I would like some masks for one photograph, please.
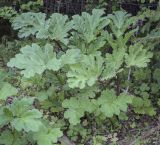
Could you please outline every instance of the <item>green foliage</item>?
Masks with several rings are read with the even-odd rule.
[[[79,48],[81,49],[83,53],[87,53],[88,54],[93,53],[100,49],[105,45],[105,41],[104,40],[105,38],[103,32],[104,34],[104,28],[108,25],[110,21],[105,17],[102,17],[104,13],[104,10],[100,10],[94,9],[91,15],[85,12],[82,13],[82,16],[77,15],[73,16],[73,27],[75,31],[72,32],[72,35],[70,39],[71,41],[71,46],[69,47],[75,48]]]
[[[64,117],[70,120],[69,121],[69,122],[74,125],[77,125],[75,124],[80,123],[80,118],[83,117],[85,112],[87,112],[91,113],[95,110],[95,106],[93,104],[90,99],[86,98],[75,98],[73,97],[68,100],[64,100],[63,102],[63,106],[64,108],[68,108],[69,109],[65,112]]]
[[[108,18],[111,20],[110,27],[112,31],[116,37],[117,38],[118,38],[124,35],[126,30],[128,29],[128,25],[129,27],[130,25],[135,23],[135,18],[133,17],[131,17],[131,15],[126,13],[126,12],[121,11],[117,11],[112,14],[108,15]]]
[[[37,110],[33,110],[33,109],[30,111],[25,112],[23,115],[17,116],[19,117],[15,119],[11,122],[13,127],[18,131],[21,131],[23,128],[26,132],[33,131],[38,131],[39,127],[41,124],[42,123],[37,120],[41,117],[41,113]]]
[[[70,70],[67,74],[68,79],[67,81],[69,85],[70,88],[73,88],[78,87],[82,89],[87,85],[90,86],[94,85],[98,78],[101,74],[103,69],[103,58],[102,58],[100,53],[95,54],[97,55],[86,55],[82,56],[82,59],[80,63],[75,64],[71,66],[70,65],[71,72]]]
[[[160,68],[157,68],[154,70],[153,77],[159,84],[160,80]]]
[[[21,73],[22,74],[27,78],[33,77],[36,74],[42,74],[46,69],[50,70],[57,71],[64,65],[69,64],[75,64],[79,56],[80,52],[78,49],[71,49],[66,52],[66,54],[63,54],[59,60],[55,52],[53,52],[53,47],[51,44],[47,44],[43,47],[45,48],[40,47],[38,44],[34,43],[31,46],[27,45],[25,47],[21,48],[21,53],[16,55],[14,59],[13,57],[7,65],[10,67],[16,67],[22,70]],[[69,55],[70,57],[70,59],[66,59]]]
[[[142,114],[147,114],[151,116],[155,115],[156,114],[155,110],[151,104],[151,101],[149,99],[145,98],[134,97],[133,101],[133,105],[135,108],[134,109],[135,113]]]
[[[101,112],[107,117],[113,117],[114,114],[119,115],[120,113],[120,111],[122,111],[126,112],[128,107],[128,104],[131,104],[132,102],[133,97],[123,93],[118,96],[116,96],[115,92],[112,90],[106,90],[102,92],[102,95],[98,98],[97,102],[99,106]]]
[[[17,14],[17,12],[16,11],[11,8],[13,7],[4,7],[0,9],[0,17],[5,19],[12,20]]]
[[[9,145],[35,145],[72,144],[72,140],[77,144],[106,144],[109,138],[112,142],[117,137],[106,138],[106,133],[114,132],[118,132],[118,128],[123,127],[121,123],[129,124],[129,121],[135,118],[139,115],[147,115],[151,116],[156,115],[158,109],[153,103],[158,106],[159,102],[160,84],[159,74],[160,62],[159,43],[152,40],[145,41],[149,38],[145,32],[150,31],[151,27],[144,31],[143,35],[136,34],[143,31],[137,25],[137,21],[141,18],[146,17],[150,19],[153,14],[149,15],[144,14],[134,17],[124,11],[116,11],[109,15],[105,16],[105,11],[101,9],[93,9],[92,13],[83,12],[81,15],[76,15],[68,18],[68,16],[56,13],[47,16],[43,13],[28,12],[17,15],[12,22],[13,29],[18,31],[18,35],[19,39],[16,44],[12,42],[3,42],[1,53],[2,63],[1,67],[6,67],[6,63],[10,59],[7,65],[9,68],[5,68],[7,72],[8,76],[0,71],[0,144]],[[33,5],[38,2],[31,2],[27,4]],[[151,21],[158,23],[158,18]],[[126,124],[125,131],[128,127]],[[147,64],[151,61],[150,65]]]
[[[58,138],[62,136],[62,133],[59,128],[48,128],[45,126],[44,125],[41,119],[42,115],[42,113],[38,110],[33,108],[32,106],[34,99],[32,98],[23,98],[19,100],[14,100],[14,102],[9,106],[4,106],[0,111],[1,118],[0,121],[0,126],[3,126],[9,123],[13,127],[11,128],[15,129],[13,133],[9,131],[4,131],[0,137],[0,143],[7,145],[13,145],[11,144],[18,145],[27,144],[27,140],[20,134],[20,132],[25,131],[26,133],[30,133],[32,131],[33,136],[33,140],[37,141],[38,145],[46,144],[51,145],[52,143],[56,143]],[[44,136],[45,138],[45,139],[43,138]]]
[[[30,1],[27,3],[21,5],[21,10],[24,11],[35,11],[33,12],[37,11],[35,12],[39,11],[39,8],[43,5],[43,1],[41,0],[37,0],[35,1]]]
[[[61,64],[64,65],[70,65],[75,64],[81,59],[81,55],[82,55],[80,50],[78,49],[68,49],[65,54],[62,55],[60,59],[61,59]]]
[[[103,79],[110,79],[116,76],[116,74],[122,70],[121,68],[120,68],[123,62],[124,57],[125,53],[123,47],[122,49],[115,50],[114,49],[112,54],[107,53],[106,56],[105,60],[106,62],[105,70],[104,70],[102,75]]]
[[[45,18],[46,18],[45,14],[41,13],[35,13],[30,12],[26,13],[23,13],[15,18],[13,21],[12,25],[13,29],[18,30],[19,30],[19,36],[20,38],[27,37],[31,35],[36,35],[37,37],[38,38],[43,36],[43,33],[45,33],[45,26],[46,28],[45,22]],[[30,19],[30,21],[27,20]]]
[[[103,31],[104,27],[105,27],[109,24],[109,20],[104,17],[102,17],[104,14],[104,10],[99,10],[95,9],[93,10],[91,15],[85,12],[82,13],[82,16],[78,15],[73,16],[74,29],[81,35],[79,37],[88,43],[97,39],[97,35],[100,35]]]
[[[46,23],[49,23],[46,25],[49,25],[47,30],[48,32],[49,38],[53,40],[60,41],[65,44],[69,43],[68,42],[68,38],[67,40],[68,34],[68,33],[72,28],[72,22],[68,22],[68,17],[57,13],[53,13],[55,14],[52,14],[50,18]]]
[[[53,128],[55,129],[49,128],[44,127],[46,126],[42,126],[40,130],[36,133],[33,134],[33,139],[36,140],[38,145],[53,145],[53,143],[57,143],[58,140],[57,139],[63,135],[59,128]]]
[[[25,145],[27,143],[25,137],[20,135],[21,134],[17,132],[13,132],[13,133],[9,131],[7,131],[3,132],[0,136],[0,143],[6,145]]]
[[[68,17],[57,13],[52,14],[49,19],[46,20],[46,15],[43,13],[37,13],[29,12],[27,13],[23,13],[15,18],[12,24],[12,25],[15,30],[19,30],[19,37],[22,38],[27,37],[32,35],[36,36],[36,38],[44,39],[48,38],[52,40],[60,41],[65,44],[67,44],[67,39],[68,33],[67,33],[72,27],[72,22],[68,22]],[[30,19],[30,21],[27,20]]]
[[[93,137],[93,145],[103,145],[107,138],[103,136],[97,136]]]
[[[108,17],[110,20],[110,25],[109,25],[112,32],[113,33],[110,33],[106,32],[106,37],[108,42],[114,50],[115,49],[119,48],[123,49],[126,48],[126,44],[134,34],[137,30],[137,28],[136,28],[129,30],[129,27],[135,25],[136,21],[137,18],[133,17],[130,16],[132,15],[125,13],[127,12],[121,11],[117,11],[112,14],[109,14]],[[115,37],[116,39],[113,38]]]
[[[145,49],[143,49],[143,46],[135,44],[136,45],[130,46],[129,50],[129,54],[125,54],[127,55],[125,57],[127,66],[130,67],[134,66],[142,68],[142,67],[146,67],[148,62],[150,62],[150,58],[153,56],[151,52],[149,52]]]
[[[15,88],[10,84],[6,82],[2,83],[0,85],[1,86],[0,93],[0,100],[6,100],[7,98],[8,97],[14,95],[18,94],[17,93],[17,89]]]
[[[25,130],[26,132],[33,131],[38,131],[40,126],[42,125],[41,121],[39,120],[42,116],[41,112],[40,112],[36,109],[32,109],[31,106],[33,103],[33,99],[31,98],[22,98],[24,99],[14,101],[14,102],[11,106],[3,107],[1,111],[2,120],[1,121],[1,125],[2,125],[7,122],[10,122],[12,126],[13,127],[18,131],[20,131]]]
[[[56,53],[53,53],[53,49],[52,45],[48,44],[45,45],[43,50],[39,45],[33,43],[31,46],[28,45],[24,47],[21,49],[21,53],[16,55],[16,57],[11,59],[9,63],[8,64],[9,67],[14,67],[14,66],[20,69],[22,69],[21,74],[25,74],[23,75],[28,78],[33,76],[37,73],[38,74],[42,74],[46,69],[50,69],[55,71],[58,70],[59,70],[60,66],[61,66],[59,61],[56,57]]]
[[[68,108],[69,109],[65,112],[64,117],[69,119],[69,122],[73,125],[77,125],[75,124],[80,123],[80,118],[83,117],[85,112],[92,113],[97,112],[98,115],[100,112],[103,113],[104,116],[109,117],[113,117],[113,115],[119,115],[121,111],[127,112],[128,104],[131,104],[132,102],[133,97],[123,93],[118,96],[116,96],[115,92],[112,90],[106,90],[104,91],[103,91],[101,96],[96,100],[94,99],[92,100],[83,96],[83,98],[75,98],[73,97],[69,100],[64,100],[63,102],[63,106],[64,108]]]

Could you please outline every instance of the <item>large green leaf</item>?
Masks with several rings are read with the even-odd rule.
[[[57,13],[53,13],[50,18],[47,22],[49,26],[48,29],[48,35],[50,39],[62,42],[62,43],[67,44],[68,42],[68,33],[72,28],[73,25],[71,21],[68,21],[68,16]]]
[[[46,20],[46,15],[43,13],[37,13],[29,12],[27,13],[23,13],[15,18],[12,24],[12,25],[15,30],[19,30],[19,32],[18,34],[20,38],[27,37],[31,35],[35,35],[37,39],[38,38],[46,39],[48,38],[54,40],[59,41],[65,44],[69,43],[68,42],[68,38],[67,40],[68,34],[68,30],[69,32],[72,28],[72,22],[70,21],[68,21],[68,16],[63,16],[62,14],[54,13],[50,16],[50,18]]]
[[[135,25],[138,19],[135,17],[131,17],[131,15],[126,12],[122,11],[116,11],[112,14],[109,14],[108,17],[110,20],[110,25],[109,25],[112,31],[110,32],[112,33],[105,32],[106,34],[106,38],[108,42],[111,46],[113,49],[118,48],[125,48],[127,47],[126,44],[133,35],[134,37],[134,33],[138,30]],[[134,28],[130,29],[128,28],[131,26],[135,26]]]
[[[156,113],[155,109],[152,105],[150,100],[147,98],[134,97],[133,99],[133,103],[132,104],[134,108],[133,108],[135,113],[142,114],[146,114],[151,116],[156,115]]]
[[[1,107],[0,110],[0,126],[2,126],[2,127],[7,124],[11,121],[12,121],[13,117],[13,115],[11,111],[7,108],[5,107]]]
[[[83,117],[85,112],[87,112],[92,113],[95,109],[95,105],[93,104],[92,103],[90,99],[88,98],[80,98],[72,97],[72,98],[64,100],[62,105],[63,105],[64,108],[68,108],[66,112],[65,110],[64,117],[68,119],[69,119],[69,121],[72,125],[76,125],[76,124],[80,123],[80,118]]]
[[[81,51],[78,49],[68,49],[65,54],[62,55],[60,59],[61,59],[61,61],[62,65],[66,65],[65,64],[69,65],[77,63],[79,60],[80,62],[81,56]]]
[[[128,12],[120,11],[116,11],[112,14],[108,15],[108,18],[111,20],[110,27],[113,33],[116,37],[117,38],[118,38],[125,34],[125,32],[129,27],[131,25],[136,23],[136,19],[135,17],[131,17],[131,15],[129,14],[126,13]]]
[[[56,71],[60,69],[61,65],[60,60],[59,61],[56,57],[56,53],[53,53],[53,48],[50,44],[46,44],[44,48],[43,48],[38,45],[34,43],[30,46],[28,45],[24,47],[21,49],[21,53],[17,54],[15,57],[10,60],[7,65],[10,67],[16,67],[22,70],[21,73],[22,75],[23,73],[24,77],[28,78],[34,76],[37,72],[37,74],[41,74],[47,69],[53,70]]]
[[[131,45],[129,48],[129,54],[126,54],[125,59],[126,59],[126,63],[128,67],[136,66],[137,67],[146,67],[148,62],[150,62],[150,58],[154,55],[146,49],[143,48],[143,45],[135,44],[136,45]]]
[[[13,133],[9,131],[5,131],[1,133],[3,134],[0,135],[0,144],[9,145],[26,145],[27,143],[26,139],[21,135],[19,134],[21,133],[14,133],[13,135]]]
[[[105,58],[106,65],[102,75],[102,79],[107,79],[105,80],[110,79],[112,79],[110,78],[115,77],[118,72],[122,70],[120,68],[123,62],[125,54],[125,50],[124,48],[120,48],[122,49],[115,50],[114,49],[112,54],[108,54],[107,52],[106,56],[106,60]]]
[[[91,16],[89,13],[83,12],[81,16],[79,15],[77,15],[73,16],[74,29],[80,34],[83,39],[89,43],[92,41],[97,39],[97,35],[101,33],[103,31],[104,27],[108,25],[109,24],[109,20],[105,17],[102,17],[104,14],[105,13],[104,10],[100,9],[93,9]]]
[[[112,90],[106,90],[104,91],[103,91],[101,96],[98,98],[97,102],[99,106],[100,111],[107,117],[112,117],[115,113],[115,115],[119,115],[121,111],[127,111],[128,105],[129,104],[133,103],[132,102],[133,97],[131,96],[126,95],[128,94],[120,94],[120,96],[116,96],[115,92]]]
[[[82,89],[83,88],[87,85],[90,86],[94,85],[98,78],[101,74],[103,69],[103,58],[102,58],[100,53],[95,54],[97,55],[84,55],[82,58],[81,62],[70,66],[70,70],[71,69],[67,74],[68,79],[67,81],[69,85],[70,88],[74,88],[78,87]]]
[[[39,131],[33,134],[33,139],[36,140],[38,145],[53,145],[53,143],[57,143],[59,136],[60,138],[63,134],[60,130],[59,128],[47,128],[43,126],[42,126]]]
[[[73,31],[71,36],[70,39],[70,47],[73,48],[80,48],[83,53],[88,54],[94,53],[105,45],[106,41],[105,40],[105,36],[103,35],[104,31],[104,29],[109,23],[109,19],[108,21],[107,17],[103,16],[104,12],[104,10],[97,9],[93,9],[92,14],[89,14],[85,12],[82,13],[82,15],[77,15],[73,16],[73,20],[74,27],[73,27],[75,31]]]
[[[15,100],[12,105],[8,107],[10,111],[11,111],[13,115],[13,120],[12,118],[11,123],[12,127],[13,127],[18,131],[20,131],[25,130],[26,132],[33,131],[38,131],[38,130],[42,124],[41,121],[42,113],[40,112],[36,109],[32,109],[33,99],[31,98],[23,98],[20,100]]]
[[[26,132],[33,131],[38,131],[40,126],[43,124],[41,123],[40,119],[42,116],[41,112],[37,111],[39,110],[33,109],[31,110],[26,110],[26,112],[25,112],[19,116],[15,117],[13,121],[11,123],[12,127],[13,127],[18,131],[20,131],[25,130]]]
[[[30,36],[31,35],[36,35],[37,38],[47,38],[47,32],[48,26],[46,22],[45,23],[46,15],[43,13],[37,13],[30,12],[26,13],[22,13],[22,14],[17,16],[13,21],[12,26],[15,30],[19,30],[18,36],[21,38]]]

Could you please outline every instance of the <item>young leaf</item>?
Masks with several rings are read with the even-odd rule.
[[[20,53],[15,56],[15,58],[13,58],[9,61],[7,65],[10,67],[16,67],[22,70],[21,73],[22,75],[23,73],[24,77],[28,78],[33,76],[37,73],[38,74],[42,74],[46,69],[50,69],[56,71],[60,69],[61,65],[60,60],[57,59],[55,53],[53,53],[53,49],[51,45],[50,44],[46,44],[44,48],[42,48],[38,45],[35,43],[34,43],[30,46],[28,45],[22,48]]]
[[[106,90],[104,91],[103,91],[101,96],[99,97],[97,101],[98,101],[97,103],[99,104],[99,108],[102,113],[107,117],[112,117],[115,113],[115,115],[119,115],[121,111],[127,111],[128,105],[132,103],[132,98],[134,97],[130,96],[126,95],[128,94],[120,94],[120,96],[116,96],[115,92],[112,90]]]
[[[126,60],[127,67],[131,67],[133,66],[141,68],[142,67],[146,67],[148,62],[150,62],[150,58],[154,55],[152,53],[147,51],[147,50],[143,48],[143,45],[135,44],[136,45],[131,45],[129,48],[129,54],[126,54],[125,58]]]

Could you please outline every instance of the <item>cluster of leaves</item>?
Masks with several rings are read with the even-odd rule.
[[[28,3],[22,4],[21,5],[21,9],[20,7],[21,11],[35,11],[33,12],[37,11],[38,12],[40,8],[43,4],[43,0],[38,0],[34,1],[29,1]]]
[[[58,138],[62,136],[62,131],[61,133],[60,128],[54,128],[48,125],[44,122],[42,117],[43,113],[39,111],[40,110],[34,108],[33,103],[35,99],[35,98],[24,97],[20,99],[13,97],[17,95],[18,91],[18,90],[9,83],[4,81],[6,77],[3,71],[1,71],[1,72],[0,93],[1,91],[0,99],[1,103],[0,112],[1,119],[0,117],[0,126],[2,130],[3,134],[2,132],[0,135],[0,142],[1,144],[10,145],[14,144],[15,145],[23,145],[28,143],[28,141],[37,142],[38,145],[46,144],[51,145],[52,143],[56,143]],[[42,136],[46,136],[46,140],[45,138],[42,142]],[[5,129],[3,133],[3,129],[3,128],[5,125]],[[29,136],[32,135],[32,138]]]
[[[4,19],[11,20],[17,15],[17,12],[16,11],[11,8],[13,7],[4,7],[0,9],[0,17]]]
[[[40,7],[43,5],[43,1],[41,0],[38,0],[34,1],[29,1],[28,3],[24,3],[23,0],[19,5],[20,8],[19,8],[21,12],[33,11],[34,12],[39,12]],[[14,9],[12,8],[14,7],[9,6],[5,6],[1,8],[0,11],[0,18],[4,18],[3,19],[12,21],[12,20],[18,15],[20,14]],[[11,4],[13,5],[15,1],[9,1],[11,2],[10,6]],[[16,3],[15,5],[17,5]]]
[[[18,37],[25,40],[31,39],[35,42],[24,45],[16,55],[6,64],[10,69],[14,69],[20,71],[20,80],[23,85],[25,80],[27,85],[32,85],[30,89],[35,85],[37,90],[29,96],[20,93],[21,87],[17,89],[10,84],[3,81],[0,89],[1,93],[0,98],[0,131],[0,143],[6,145],[20,145],[35,144],[42,145],[63,144],[65,140],[58,139],[67,132],[69,137],[76,132],[83,136],[87,135],[84,128],[90,129],[90,136],[94,131],[91,127],[90,120],[95,121],[96,124],[101,124],[108,119],[113,119],[114,117],[125,118],[129,107],[131,111],[137,114],[146,114],[151,116],[156,114],[156,110],[153,108],[150,97],[148,84],[142,83],[149,72],[143,72],[154,54],[146,46],[147,42],[138,41],[135,34],[139,29],[135,26],[139,17],[133,17],[129,14],[123,11],[117,11],[104,17],[105,12],[101,9],[93,9],[91,14],[84,12],[80,15],[75,15],[70,19],[65,15],[57,13],[52,14],[49,18],[43,13],[37,13],[31,12],[23,13],[14,18],[12,22],[13,29],[18,31]],[[98,137],[87,136],[86,140],[91,139],[92,144],[99,145]],[[159,69],[156,69],[154,75],[155,80],[159,83],[158,76]],[[7,103],[9,95],[14,97],[11,103]],[[75,144],[86,144],[77,139]],[[138,82],[131,84],[131,77]],[[100,138],[103,143],[105,138]],[[75,131],[76,126],[80,128]],[[157,92],[153,86],[153,91]],[[142,84],[140,88],[138,83]]]

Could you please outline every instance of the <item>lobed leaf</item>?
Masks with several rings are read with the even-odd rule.
[[[16,95],[17,93],[17,89],[15,88],[10,84],[6,82],[4,82],[0,84],[0,100],[5,100],[10,96]]]
[[[25,136],[21,136],[20,133],[14,133],[14,134],[10,131],[6,131],[2,132],[2,134],[0,136],[0,144],[9,145],[26,145],[27,144],[27,140],[23,137]]]
[[[107,53],[106,56],[105,62],[106,64],[105,68],[102,74],[102,79],[107,79],[105,80],[110,79],[114,77],[115,77],[118,72],[122,70],[120,68],[124,60],[125,53],[125,49],[124,48],[120,48],[122,49],[113,50],[113,53],[111,54]]]
[[[143,45],[135,44],[136,45],[131,45],[129,48],[129,54],[127,54],[125,55],[125,59],[127,66],[127,67],[131,67],[133,66],[141,68],[142,66],[142,68],[147,66],[147,63],[150,62],[150,57],[151,59],[153,55],[152,53],[147,51],[147,50],[143,48]]]
[[[57,143],[59,137],[61,137],[63,135],[59,128],[47,128],[44,126],[42,126],[39,131],[33,134],[33,139],[38,142],[36,143],[39,145],[53,145],[53,143]]]
[[[109,23],[109,19],[108,21],[107,17],[101,17],[105,14],[104,10],[100,9],[93,9],[92,13],[91,15],[85,12],[83,12],[81,16],[79,15],[77,15],[73,16],[74,29],[78,32],[81,37],[88,43],[89,43],[94,40],[96,40],[98,34],[102,32],[103,32],[104,27],[106,27]]]
[[[50,16],[50,18],[46,20],[46,14],[42,13],[38,12],[40,13],[26,12],[28,13],[23,13],[15,18],[12,24],[12,25],[15,30],[19,30],[18,35],[21,38],[25,38],[31,36],[36,36],[36,38],[45,39],[50,38],[48,39],[59,41],[65,44],[69,43],[68,42],[68,31],[70,31],[71,30],[73,25],[71,21],[68,22],[68,16],[63,16],[62,14],[54,13]]]
[[[30,46],[28,45],[22,48],[21,49],[21,53],[17,54],[14,59],[13,57],[10,61],[9,61],[7,65],[10,67],[16,67],[22,70],[21,73],[22,74],[27,78],[34,76],[36,74],[41,74],[47,69],[48,69],[56,71],[60,69],[61,65],[60,61],[56,58],[56,53],[53,53],[53,48],[50,44],[46,44],[43,49],[42,47],[41,47],[35,43],[34,43]]]
[[[80,123],[80,118],[83,117],[85,112],[87,112],[91,113],[95,110],[95,106],[94,106],[89,98],[77,98],[73,97],[71,98],[67,100],[67,99],[63,101],[62,105],[64,108],[68,108],[66,112],[65,110],[64,117],[68,119],[69,119],[69,121],[72,125],[76,125],[76,124]]]
[[[78,63],[70,66],[70,70],[71,69],[67,74],[68,79],[67,81],[69,85],[70,88],[74,88],[79,87],[77,88],[83,89],[86,85],[90,86],[94,85],[98,78],[101,74],[103,69],[103,58],[102,58],[100,53],[98,53],[94,55],[83,55],[81,62]]]
[[[97,102],[99,106],[100,111],[107,117],[113,117],[114,113],[115,115],[119,115],[121,111],[122,111],[126,112],[128,107],[128,104],[131,104],[132,102],[133,97],[131,96],[126,95],[128,94],[120,94],[120,96],[116,96],[115,92],[112,90],[106,90],[102,92],[102,95],[98,98]]]

